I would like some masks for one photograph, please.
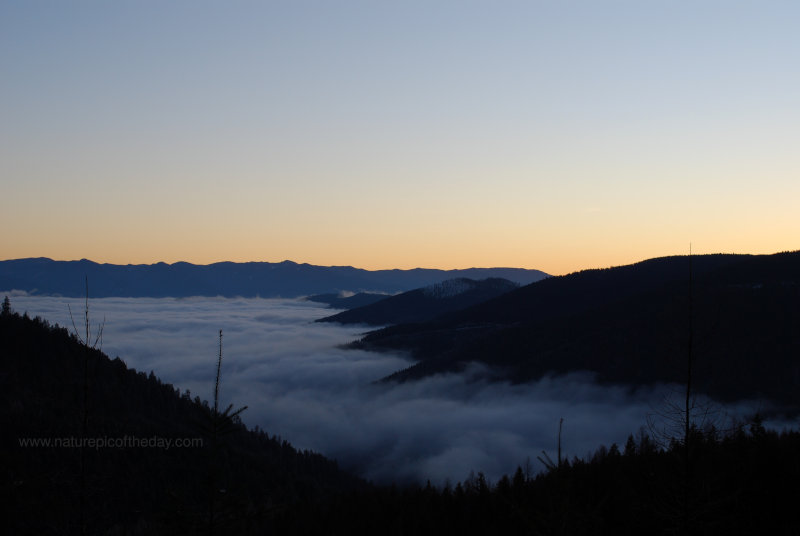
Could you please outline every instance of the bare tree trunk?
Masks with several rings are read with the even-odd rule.
[[[684,416],[684,477],[683,518],[684,532],[689,535],[690,517],[690,499],[691,477],[690,443],[692,431],[691,429],[692,389],[693,345],[694,332],[693,331],[693,313],[692,260],[691,245],[690,243],[689,258],[688,312],[689,329],[688,334],[687,357],[687,371]]]
[[[562,464],[561,439],[563,423],[564,420],[562,416],[560,419],[559,425],[558,442],[558,450],[557,455],[558,467],[561,468]]]

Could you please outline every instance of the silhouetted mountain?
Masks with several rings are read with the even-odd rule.
[[[335,309],[343,309],[347,310],[365,306],[382,300],[388,297],[388,294],[378,293],[362,292],[347,296],[343,296],[337,293],[316,294],[306,297],[306,300],[320,303],[324,303]]]
[[[406,270],[381,270],[371,271],[345,266],[323,267],[286,261],[279,263],[254,262],[242,263],[222,262],[209,265],[195,265],[183,262],[171,264],[127,265],[98,264],[88,260],[74,261],[55,261],[43,258],[0,261],[0,290],[21,290],[40,295],[84,296],[85,290],[82,282],[89,276],[92,297],[185,297],[189,296],[296,297],[324,293],[371,291],[392,294],[460,277],[479,279],[490,277],[500,277],[522,284],[540,280],[548,275],[540,271],[512,268],[474,268],[459,270],[416,269]]]
[[[2,425],[0,496],[6,513],[0,521],[6,534],[118,534],[175,533],[209,532],[209,498],[215,496],[214,532],[218,534],[244,534],[248,526],[296,501],[315,501],[336,491],[358,489],[366,484],[338,470],[336,463],[308,451],[301,452],[279,438],[258,430],[248,431],[237,418],[230,421],[216,434],[211,432],[212,411],[208,404],[157,379],[152,372],[148,375],[128,368],[119,358],[112,360],[97,350],[88,350],[62,328],[52,327],[44,320],[7,313],[0,315],[0,338],[3,342],[0,364],[0,421]],[[88,403],[84,437],[84,395]],[[77,443],[85,439],[91,441],[82,450]],[[80,516],[82,500],[86,508],[83,523]],[[187,440],[192,443],[180,447],[174,442]],[[171,440],[170,449],[156,446]],[[207,366],[215,366],[213,354]]]
[[[501,278],[491,278],[479,281],[463,278],[459,278],[417,289],[386,298],[375,303],[343,312],[317,320],[319,322],[336,322],[346,324],[358,323],[372,325],[380,325],[429,321],[445,313],[462,309],[496,297],[519,287],[516,283]]]
[[[691,257],[693,279],[691,317],[689,286],[690,260],[687,256],[655,259],[624,267],[585,271],[546,279],[469,308],[439,318],[433,322],[392,326],[372,332],[352,346],[376,349],[400,349],[413,352],[419,363],[390,377],[398,381],[450,370],[458,370],[472,360],[491,365],[493,376],[521,383],[549,374],[583,370],[594,372],[600,381],[635,385],[685,381],[690,322],[694,333],[695,388],[723,400],[759,398],[780,403],[792,411],[800,411],[800,359],[800,251],[766,256],[714,255]]]

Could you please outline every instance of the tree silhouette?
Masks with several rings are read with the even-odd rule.
[[[102,345],[102,337],[105,320],[97,328],[94,343],[90,344],[91,336],[91,326],[89,310],[89,295],[88,276],[85,276],[84,336],[82,337],[76,326],[71,309],[68,303],[69,314],[73,325],[74,335],[84,349],[83,372],[83,398],[80,452],[80,494],[79,521],[81,534],[86,534],[87,529],[86,510],[86,450],[85,445],[88,434],[89,408],[89,356],[92,350],[99,350]]]
[[[218,510],[217,505],[218,495],[227,491],[220,488],[221,473],[220,469],[221,463],[220,456],[221,438],[235,430],[239,421],[239,415],[246,410],[247,405],[233,411],[233,403],[229,405],[224,411],[220,411],[219,396],[222,356],[223,331],[219,329],[219,350],[217,362],[214,391],[213,406],[205,412],[205,422],[201,424],[201,428],[209,437],[211,445],[208,480],[209,488],[207,526],[209,534],[213,534],[218,523]]]

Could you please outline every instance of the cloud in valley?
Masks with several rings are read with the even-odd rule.
[[[249,405],[242,420],[287,440],[300,449],[311,449],[337,459],[341,465],[377,482],[430,480],[435,483],[463,480],[472,471],[482,471],[493,480],[531,459],[535,470],[543,468],[536,459],[543,449],[554,456],[559,418],[564,417],[562,444],[567,456],[584,456],[602,444],[621,443],[646,424],[646,417],[661,405],[666,388],[629,391],[619,387],[600,387],[582,374],[521,385],[483,382],[477,364],[462,374],[448,374],[402,384],[377,384],[373,381],[410,364],[404,356],[342,349],[336,346],[357,338],[366,328],[312,322],[332,312],[313,303],[294,300],[198,298],[177,299],[107,298],[90,301],[93,322],[105,320],[103,350],[112,357],[119,356],[130,366],[146,372],[153,370],[160,378],[205,399],[211,399],[220,328],[224,332],[221,395],[223,404]],[[12,308],[71,327],[66,304],[70,304],[78,322],[82,317],[81,300],[47,297],[14,296]],[[753,406],[745,404],[735,411],[753,411]]]

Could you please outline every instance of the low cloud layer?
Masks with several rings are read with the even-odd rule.
[[[623,444],[628,435],[646,426],[647,416],[662,407],[667,387],[632,392],[619,387],[599,387],[580,374],[521,385],[483,382],[478,365],[463,374],[448,374],[403,384],[377,384],[373,381],[410,364],[404,356],[341,349],[336,346],[357,338],[366,328],[312,323],[332,312],[313,303],[294,300],[200,298],[177,299],[107,298],[90,301],[93,328],[105,318],[103,350],[112,357],[120,356],[129,366],[148,372],[152,369],[161,379],[207,400],[212,396],[219,330],[224,330],[221,402],[249,406],[242,420],[282,437],[300,449],[311,449],[338,460],[341,465],[377,482],[430,480],[438,484],[463,480],[472,471],[482,471],[493,480],[531,459],[534,471],[543,468],[536,458],[543,450],[554,456],[560,418],[564,418],[562,444],[566,455],[582,457],[602,444]],[[11,308],[71,327],[67,304],[71,305],[77,323],[82,319],[83,301],[63,298],[15,296]],[[729,410],[741,414],[758,409],[751,403]]]

